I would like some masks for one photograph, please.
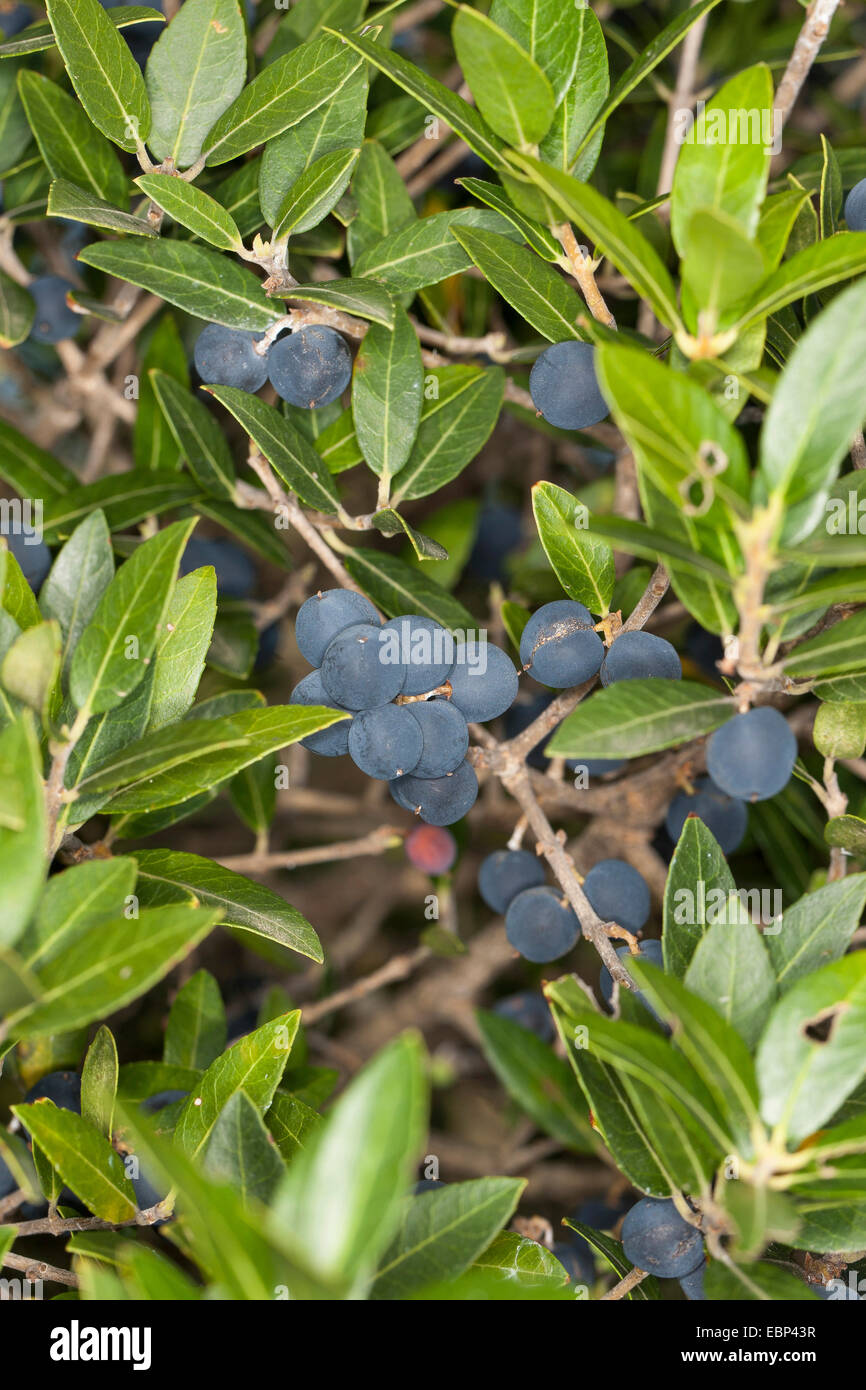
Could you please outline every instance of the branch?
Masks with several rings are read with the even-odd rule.
[[[259,852],[222,858],[217,861],[224,867],[243,873],[264,873],[279,869],[288,869],[380,854],[402,843],[403,833],[394,827],[383,826],[358,839],[292,851],[280,852]]]
[[[322,1018],[363,998],[388,984],[405,979],[421,964],[432,956],[431,950],[424,945],[411,952],[392,958],[376,971],[328,997],[302,1008],[302,1018],[306,1027]]]
[[[805,18],[790,59],[776,92],[774,102],[778,133],[787,121],[806,78],[829,31],[839,0],[813,0]]]
[[[571,225],[566,223],[553,229],[565,252],[573,275],[594,318],[612,329],[616,328],[616,320],[607,305],[596,282],[591,258],[586,254],[578,243]]]
[[[648,1271],[644,1271],[635,1266],[630,1272],[606,1293],[602,1297],[602,1301],[613,1301],[620,1300],[648,1276]]]

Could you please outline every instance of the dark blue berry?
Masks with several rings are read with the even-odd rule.
[[[692,623],[687,630],[685,638],[685,648],[688,655],[701,671],[712,679],[718,681],[720,677],[718,662],[724,658],[724,645],[717,635],[707,631],[696,623]]]
[[[28,536],[17,532],[6,535],[7,546],[18,562],[24,576],[31,588],[37,593],[51,568],[52,556],[50,551],[43,541],[35,539],[33,533]]]
[[[222,597],[240,599],[249,597],[255,592],[257,579],[255,564],[247,554],[230,540],[222,538],[205,538],[192,536],[187,543],[180,565],[180,573],[185,575],[201,567],[213,566],[216,572],[217,590]]]
[[[81,1080],[77,1073],[69,1071],[59,1071],[46,1074],[27,1091],[23,1103],[28,1104],[46,1098],[50,1100],[59,1108],[81,1113]]]
[[[29,284],[29,291],[36,304],[36,311],[30,338],[41,343],[53,344],[72,337],[78,332],[82,321],[81,316],[68,307],[65,296],[76,288],[72,283],[56,275],[46,275],[35,279]]]
[[[705,1301],[704,1281],[706,1270],[706,1259],[698,1267],[689,1274],[683,1277],[679,1281],[681,1289],[689,1301]]]
[[[854,185],[846,197],[844,208],[844,218],[850,231],[866,231],[866,177]]]
[[[203,383],[229,386],[253,393],[261,389],[268,377],[268,354],[259,354],[254,347],[262,336],[242,330],[233,329],[220,324],[211,323],[206,326],[196,341],[194,352],[195,367]]]
[[[520,512],[514,507],[493,502],[482,507],[479,517],[477,535],[467,563],[467,572],[479,579],[487,581],[502,581],[505,577],[505,562],[509,554],[520,545],[522,537],[522,520]]]
[[[524,958],[534,963],[546,963],[560,958],[574,946],[580,933],[580,926],[574,911],[558,890],[547,885],[524,890],[513,899],[507,910],[505,921],[508,941]]]
[[[440,1180],[424,1178],[416,1182],[413,1188],[413,1194],[417,1196],[426,1194],[444,1187],[448,1184]]]
[[[542,994],[535,991],[522,991],[498,1000],[493,1006],[493,1012],[521,1026],[546,1042],[552,1041],[555,1035],[555,1026],[547,1003]]]
[[[392,644],[394,657],[405,665],[406,671],[403,693],[409,695],[425,694],[441,686],[448,677],[454,664],[456,652],[453,636],[439,624],[426,617],[415,615],[402,615],[383,624],[383,644]]]
[[[141,1103],[140,1109],[143,1113],[154,1114],[164,1109],[168,1106],[186,1098],[189,1093],[181,1090],[165,1090],[147,1098]]]
[[[520,644],[520,660],[538,682],[558,688],[565,688],[582,683],[598,673],[604,656],[604,646],[593,626],[593,618],[584,605],[572,600],[557,600],[545,605],[532,615],[523,631]]]
[[[454,772],[442,777],[427,779],[410,774],[391,783],[392,793],[399,804],[418,814],[428,824],[442,826],[453,824],[467,814],[474,804],[478,793],[477,777],[471,765],[464,761]]]
[[[637,1202],[626,1215],[622,1229],[622,1242],[625,1256],[634,1266],[662,1278],[681,1278],[695,1271],[704,1259],[703,1244],[700,1232],[680,1215],[672,1200],[646,1197]]]
[[[456,662],[448,678],[452,686],[451,700],[469,722],[486,722],[504,713],[514,701],[518,690],[518,675],[511,659],[503,650],[488,642],[469,641],[458,648]]]
[[[549,423],[559,428],[570,430],[586,429],[604,419],[609,413],[609,408],[599,389],[594,366],[595,353],[593,346],[573,339],[547,347],[537,359],[530,374],[530,392],[535,406]]]
[[[734,852],[743,840],[748,825],[748,810],[746,802],[729,796],[713,784],[711,777],[703,777],[696,782],[693,795],[682,791],[675,796],[668,809],[665,823],[668,834],[675,844],[679,839],[688,816],[695,815],[706,825],[725,854]]]
[[[731,796],[746,801],[757,801],[770,798],[782,790],[789,780],[797,757],[797,742],[783,715],[775,709],[766,705],[735,716],[712,734],[707,744],[707,769],[715,785]]]
[[[621,1199],[617,1201],[608,1201],[597,1199],[588,1199],[577,1207],[574,1219],[598,1231],[611,1231],[628,1209],[629,1203]]]
[[[331,698],[341,706],[352,710],[369,709],[390,703],[402,690],[406,670],[402,665],[383,659],[386,655],[380,644],[381,627],[366,623],[351,626],[340,633],[329,643],[322,660],[321,673],[322,681]]]
[[[590,1248],[586,1242],[578,1244],[576,1240],[572,1242],[555,1242],[552,1247],[552,1253],[568,1273],[573,1284],[577,1286],[592,1286],[595,1282],[596,1277],[594,1263]]]
[[[501,850],[489,854],[482,862],[479,872],[479,891],[485,903],[496,913],[504,914],[515,897],[527,889],[541,886],[546,879],[542,862],[537,856],[525,850]]]
[[[392,780],[414,770],[421,755],[423,744],[421,728],[406,706],[388,704],[380,707],[361,711],[352,718],[348,739],[348,751],[355,764],[370,777],[381,780]]]
[[[679,656],[671,644],[664,639],[643,631],[629,631],[621,634],[612,644],[605,656],[600,669],[600,677],[603,687],[619,681],[646,678],[681,679],[682,669]]]
[[[23,4],[16,4],[9,10],[0,10],[0,30],[6,39],[10,39],[34,21],[34,15],[30,6]]]
[[[345,720],[312,734],[301,740],[301,745],[310,751],[326,757],[335,757],[347,754],[350,720]],[[289,704],[322,706],[328,708],[340,708],[325,689],[321,679],[321,673],[317,670],[310,673],[295,687],[289,698]]]
[[[271,348],[269,368],[270,381],[281,398],[298,407],[311,409],[325,406],[338,399],[349,384],[352,371],[352,358],[345,340],[333,329],[320,325],[309,325],[281,338]]]
[[[599,861],[588,873],[583,885],[584,892],[594,910],[602,921],[612,921],[632,932],[640,931],[648,919],[651,905],[649,889],[641,874],[625,861],[615,858]]]
[[[361,623],[367,623],[376,626],[379,622],[379,615],[371,602],[361,594],[351,590],[341,589],[322,590],[308,599],[301,605],[296,618],[295,629],[296,642],[303,656],[314,666],[319,666],[329,643],[341,632],[351,626]]]
[[[655,939],[649,939],[640,943],[637,955],[638,959],[647,961],[651,964],[663,968],[663,962],[662,943]],[[599,987],[606,1004],[611,1005],[613,996],[613,979],[606,966],[602,966],[599,979]],[[625,945],[616,949],[616,953],[620,960],[627,965],[631,953],[629,947]],[[643,993],[639,991],[632,991],[633,996],[647,1008],[654,1016],[658,1017],[647,1001]]]
[[[425,778],[441,777],[455,771],[464,760],[469,744],[468,724],[460,710],[449,701],[441,699],[412,702],[402,707],[417,721],[422,737],[422,751],[413,771],[415,776]]]

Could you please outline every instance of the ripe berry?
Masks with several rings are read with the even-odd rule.
[[[534,364],[530,374],[530,392],[535,406],[549,423],[559,428],[570,430],[586,429],[604,419],[609,413],[609,408],[598,387],[594,364],[595,351],[592,345],[574,340],[553,344],[542,352]]]
[[[558,891],[547,885],[524,890],[513,899],[508,908],[505,921],[507,938],[512,946],[526,959],[534,963],[545,963],[558,959],[573,947],[580,933],[580,924],[571,907]]]
[[[558,600],[545,605],[532,615],[523,631],[520,644],[520,660],[537,681],[550,686],[564,688],[579,684],[597,674],[604,657],[604,647],[598,634],[594,630],[592,617],[584,605],[572,600]]]
[[[206,326],[196,341],[194,352],[195,367],[202,381],[207,384],[220,384],[253,393],[261,389],[268,377],[268,354],[259,354],[254,347],[262,336],[242,330],[233,329],[220,324],[212,323]]]
[[[661,1278],[681,1278],[695,1271],[704,1259],[703,1244],[700,1232],[680,1215],[672,1201],[668,1199],[661,1200],[647,1197],[640,1200],[630,1209],[624,1220],[622,1230],[622,1244],[627,1259],[634,1265]]]
[[[308,750],[323,756],[330,757],[342,756],[348,753],[348,743],[350,720],[342,721],[308,736],[301,740],[301,745]],[[289,698],[289,704],[322,706],[328,708],[341,708],[324,688],[319,670],[310,673],[295,687]]]
[[[651,904],[649,889],[641,874],[625,861],[613,858],[597,862],[588,873],[583,885],[584,892],[594,910],[603,921],[613,921],[633,932],[640,930],[649,918]]]
[[[387,704],[375,708],[361,711],[352,718],[348,739],[348,751],[355,764],[370,777],[381,780],[391,780],[410,772],[415,768],[421,755],[423,742],[420,726],[405,706]]]
[[[11,9],[0,9],[0,31],[6,39],[10,39],[34,21],[34,15],[30,6],[23,4],[14,4]]]
[[[415,615],[401,615],[383,624],[382,643],[385,648],[391,644],[395,658],[401,661],[407,670],[403,693],[409,695],[425,694],[437,688],[446,680],[454,664],[456,651],[453,637],[441,625],[426,617]]]
[[[524,850],[503,850],[491,853],[483,861],[480,867],[478,885],[481,896],[486,904],[495,912],[504,914],[515,897],[525,890],[542,885],[546,879],[542,862],[536,855]]]
[[[451,701],[461,711],[468,722],[486,722],[504,713],[514,701],[518,690],[518,675],[510,658],[503,650],[488,642],[470,641],[458,648],[456,662],[448,678],[452,688]]]
[[[477,777],[471,765],[465,761],[451,774],[437,778],[427,779],[410,774],[391,783],[392,793],[399,804],[420,815],[421,819],[431,825],[443,826],[453,824],[467,814],[474,804],[478,793]]]
[[[40,540],[34,544],[35,536],[12,533],[5,536],[9,549],[15,557],[26,580],[34,592],[38,592],[52,565],[51,550]]]
[[[577,1239],[572,1242],[555,1242],[550,1251],[566,1270],[575,1286],[592,1286],[595,1282],[596,1277],[593,1257],[587,1242],[581,1241],[579,1245]]]
[[[295,626],[295,634],[298,647],[304,657],[312,666],[319,666],[329,643],[341,632],[353,625],[365,623],[375,626],[380,622],[379,615],[370,601],[360,593],[344,589],[330,589],[316,593],[306,600],[298,610]]]
[[[643,631],[631,631],[622,634],[614,641],[605,656],[600,669],[600,677],[603,687],[619,681],[643,678],[681,679],[682,671],[680,659],[676,651],[670,643],[659,637]]]
[[[866,231],[866,177],[854,185],[847,196],[844,207],[844,218],[850,231]]]
[[[446,828],[429,825],[418,825],[407,836],[404,845],[407,857],[416,868],[431,876],[446,874],[454,864],[457,854],[457,844],[452,834]]]
[[[704,1281],[706,1270],[706,1260],[704,1259],[700,1265],[689,1274],[679,1280],[680,1286],[689,1301],[705,1301]]]
[[[46,1074],[29,1089],[24,1098],[24,1103],[29,1104],[47,1097],[59,1108],[81,1113],[81,1080],[77,1073],[69,1071],[59,1071]]]
[[[637,957],[661,968],[663,967],[663,957],[662,944],[659,940],[651,939],[640,943]],[[599,988],[606,1003],[610,1006],[613,998],[613,979],[606,966],[602,966],[599,979]],[[628,946],[624,945],[615,951],[621,961],[626,964],[631,954]],[[642,1003],[654,1016],[658,1017],[647,1001],[643,993],[639,991],[632,991],[633,996]]]
[[[713,733],[707,744],[707,769],[714,783],[728,795],[747,801],[760,801],[776,795],[789,781],[797,755],[797,742],[783,715],[777,709],[767,706],[749,710],[732,718]]]
[[[346,628],[330,642],[324,654],[321,669],[322,681],[331,698],[343,707],[354,710],[369,709],[390,703],[401,692],[405,676],[405,668],[400,664],[384,661],[379,639],[382,628],[365,622]]]
[[[417,723],[422,737],[422,752],[413,770],[415,776],[425,778],[441,777],[455,771],[465,757],[469,744],[469,737],[466,719],[459,709],[447,700],[437,699],[409,703],[403,707]]]
[[[546,1042],[552,1041],[555,1034],[555,1028],[549,1007],[542,994],[535,991],[522,991],[499,1000],[493,1006],[493,1012],[518,1024]]]
[[[56,275],[46,275],[33,280],[28,287],[36,305],[35,319],[29,337],[37,342],[53,344],[75,336],[81,325],[81,316],[68,307],[65,296],[76,287],[72,283]]]
[[[180,574],[185,575],[196,569],[206,566],[214,566],[218,591],[222,598],[250,598],[256,589],[256,569],[251,557],[230,540],[222,538],[205,538],[192,536],[187,543],[180,565]]]
[[[168,1106],[186,1098],[189,1093],[181,1090],[165,1090],[147,1098],[141,1103],[140,1110],[147,1114],[156,1114]]]
[[[270,381],[281,398],[300,408],[319,408],[337,400],[349,384],[352,371],[352,358],[345,340],[333,329],[320,325],[309,325],[280,338],[271,349],[269,364]]]
[[[731,853],[738,848],[746,832],[748,821],[748,810],[745,802],[729,796],[713,784],[711,777],[704,777],[695,782],[695,792],[691,795],[682,790],[675,796],[668,809],[665,823],[668,834],[673,842],[677,844],[688,816],[696,815],[708,828],[725,854]]]

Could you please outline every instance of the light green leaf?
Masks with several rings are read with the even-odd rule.
[[[42,758],[32,719],[27,712],[0,732],[0,784],[3,788],[3,805],[0,811],[0,880],[3,884],[3,911],[0,915],[0,946],[10,946],[20,937],[34,910],[44,883],[47,869],[45,803],[42,775]]]
[[[217,608],[216,574],[212,566],[208,566],[183,576],[177,581],[154,652],[154,668],[150,717],[146,729],[153,730],[181,719],[192,705],[200,682],[212,636]]]
[[[121,918],[135,887],[136,865],[132,858],[117,856],[107,860],[92,859],[52,875],[39,902],[34,922],[20,945],[29,966],[35,970],[81,935],[84,930],[98,919]]]
[[[148,143],[159,161],[170,159],[182,169],[198,160],[205,136],[243,89],[246,75],[246,30],[237,0],[187,0],[154,46],[147,64],[146,83],[153,114],[153,124]]]
[[[169,1065],[199,1070],[207,1069],[225,1049],[227,1034],[225,1011],[217,982],[206,969],[197,971],[181,988],[173,1001],[166,1028],[164,1048],[164,1062]]]
[[[662,938],[665,968],[673,977],[683,978],[697,946],[707,931],[710,912],[727,901],[737,886],[720,847],[711,832],[697,816],[691,816],[686,819],[671,860],[665,887]]]
[[[587,511],[572,495],[552,483],[540,482],[532,487],[532,505],[539,536],[548,559],[560,583],[568,596],[584,604],[593,612],[605,616],[608,611],[615,580],[613,551],[610,546],[591,534],[586,528],[589,519]]]
[[[123,1161],[107,1139],[83,1117],[72,1111],[59,1109],[51,1102],[43,1100],[35,1103],[13,1106],[13,1111],[67,1184],[94,1215],[104,1220],[117,1223],[129,1220],[134,1216],[136,1208],[135,1193],[125,1173]]]
[[[118,1074],[118,1059],[116,1043],[110,1030],[103,1024],[99,1029],[87,1052],[82,1066],[81,1081],[81,1115],[84,1120],[107,1138],[111,1139]]]
[[[110,536],[104,514],[101,510],[96,510],[76,527],[69,539],[59,552],[40,591],[39,604],[43,616],[58,621],[63,639],[61,658],[65,668],[95,610],[100,599],[114,576],[114,562]]]
[[[308,1145],[322,1123],[320,1115],[296,1096],[278,1090],[267,1113],[266,1124],[282,1157],[288,1162],[292,1160],[299,1151]]]
[[[63,218],[110,230],[137,236],[153,237],[157,235],[156,229],[147,221],[119,209],[87,190],[80,188],[64,179],[56,179],[51,185],[48,198],[47,213],[49,217]]]
[[[389,234],[363,253],[353,267],[356,274],[382,283],[395,293],[414,291],[437,283],[468,268],[472,263],[471,258],[452,234],[452,227],[463,226],[497,232],[515,241],[519,239],[519,234],[508,220],[491,209],[468,208],[436,213],[413,222]]]
[[[583,23],[582,6],[561,6],[557,0],[494,0],[490,10],[490,19],[516,41],[533,59],[546,76],[553,88],[556,102],[562,101],[571,86],[579,69],[580,45]],[[580,69],[581,81],[585,80],[584,71]]]
[[[57,622],[49,621],[32,626],[15,639],[0,664],[0,680],[5,688],[13,697],[29,707],[38,715],[49,717],[51,704],[56,693],[61,663],[61,632]]]
[[[151,120],[150,107],[142,75],[126,44],[97,0],[46,0],[47,14],[59,49],[73,86],[92,123],[115,144],[128,151],[134,151],[149,136]]]
[[[415,330],[404,309],[397,305],[394,329],[390,330],[374,324],[364,337],[354,365],[352,388],[352,408],[356,434],[366,461],[387,490],[389,480],[403,468],[410,456],[420,420],[424,374],[420,346]]]
[[[839,881],[828,883],[803,897],[784,911],[780,923],[774,923],[773,934],[765,933],[764,939],[782,994],[803,977],[844,955],[859,924],[866,901],[866,874],[858,873]]]
[[[712,921],[694,950],[684,981],[687,988],[711,1005],[734,1027],[751,1049],[756,1043],[776,996],[775,975],[760,933],[747,916],[738,899],[729,899],[731,910],[723,912]]]
[[[197,483],[209,493],[217,497],[233,501],[235,488],[235,471],[230,447],[215,417],[199,399],[181,383],[164,371],[153,369],[149,375],[159,406],[177,445]]]
[[[457,57],[482,116],[496,133],[510,145],[528,146],[537,144],[547,132],[553,118],[555,100],[551,85],[541,68],[520,44],[487,16],[462,4],[458,7],[452,28],[452,39]]]
[[[242,238],[234,220],[221,204],[191,183],[179,178],[161,174],[145,174],[135,180],[136,184],[156,205],[164,210],[174,221],[205,241],[221,250],[236,251],[242,247]]]
[[[418,432],[408,460],[401,472],[394,497],[395,502],[423,497],[437,491],[461,472],[476,456],[486,442],[496,424],[502,404],[505,380],[504,372],[500,367],[483,368],[472,365],[452,365],[429,372],[436,388],[428,394],[430,383],[426,384]]]
[[[295,236],[316,226],[335,206],[345,191],[360,152],[359,148],[333,150],[311,163],[292,185],[279,207],[274,224],[274,237],[278,239]]]

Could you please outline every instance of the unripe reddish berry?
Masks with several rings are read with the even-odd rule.
[[[405,843],[406,854],[412,864],[422,871],[430,875],[439,875],[447,872],[454,864],[457,854],[457,843],[450,831],[445,828],[424,824],[413,829],[406,838]]]

